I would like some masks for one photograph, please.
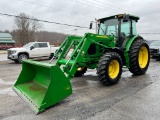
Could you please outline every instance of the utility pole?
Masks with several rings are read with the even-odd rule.
[[[96,29],[96,35],[98,33],[98,29],[100,22],[100,21],[95,18],[95,22],[96,26],[95,25]]]

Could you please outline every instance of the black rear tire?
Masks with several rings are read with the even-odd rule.
[[[119,54],[115,52],[110,52],[112,53],[107,53],[102,56],[98,64],[97,72],[98,76],[99,77],[101,82],[106,86],[109,86],[117,84],[120,78],[121,78],[122,70],[122,60]]]
[[[140,75],[145,74],[146,70],[147,71],[150,61],[150,52],[149,47],[146,41],[142,39],[138,39],[136,40],[135,40],[132,44],[130,48],[129,53],[130,66],[129,71],[135,75]]]

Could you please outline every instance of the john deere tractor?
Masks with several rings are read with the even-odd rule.
[[[136,27],[136,23],[139,19],[139,17],[127,14],[120,14],[104,18],[97,20],[99,21],[98,30],[98,34],[87,33],[82,37],[74,36],[70,36],[66,38],[54,55],[50,63],[45,63],[34,61],[28,60],[24,60],[22,64],[22,70],[13,88],[22,99],[27,102],[30,107],[37,113],[44,111],[47,108],[61,101],[67,97],[72,93],[72,89],[70,81],[72,77],[77,77],[81,76],[89,69],[97,69],[98,76],[101,83],[107,86],[117,84],[121,77],[122,72],[122,68],[125,67],[129,69],[129,71],[135,75],[143,75],[147,70],[149,65],[150,59],[150,52],[149,47],[147,43],[141,36],[137,35]],[[58,58],[55,64],[51,64],[54,58]]]

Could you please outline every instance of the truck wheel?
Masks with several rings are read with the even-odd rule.
[[[87,71],[87,67],[79,67],[76,72],[74,76],[74,77],[78,77],[83,76],[86,71]]]
[[[101,82],[106,86],[108,86],[113,85],[118,83],[118,82],[121,77],[122,71],[122,60],[119,54],[114,52],[110,52],[112,53],[107,53],[102,56],[98,64],[97,72],[98,76],[99,77]]]
[[[135,75],[140,75],[144,74],[147,70],[149,65],[150,59],[150,52],[149,47],[146,41],[142,39],[138,39],[134,41],[131,46],[129,52],[130,66],[129,71]]]
[[[22,60],[28,59],[28,56],[25,54],[20,54],[18,58],[19,63],[22,63]]]

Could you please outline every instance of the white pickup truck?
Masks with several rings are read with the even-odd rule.
[[[21,63],[23,59],[37,58],[42,57],[47,57],[51,58],[54,55],[55,51],[60,47],[51,47],[49,43],[50,42],[31,42],[27,44],[20,48],[12,48],[7,50],[8,52],[8,59],[10,59],[16,61],[14,62]]]

